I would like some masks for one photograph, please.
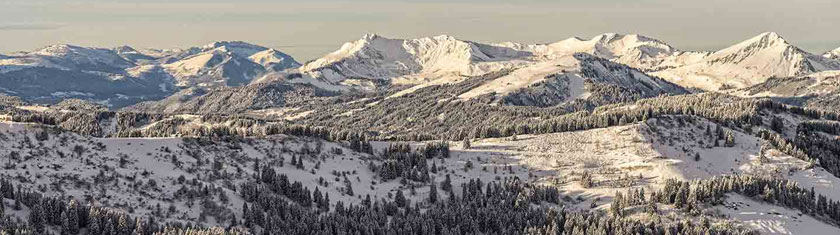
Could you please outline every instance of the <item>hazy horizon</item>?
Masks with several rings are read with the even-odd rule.
[[[337,49],[345,42],[356,40],[366,33],[374,33],[393,38],[414,38],[446,34],[465,40],[491,43],[510,41],[524,43],[549,43],[575,36],[586,38],[608,32],[644,35],[661,40],[683,50],[716,50],[768,31],[777,32],[792,43],[810,52],[819,54],[840,46],[840,33],[834,26],[840,19],[832,10],[840,8],[840,2],[825,0],[809,0],[793,2],[769,2],[750,0],[735,3],[719,0],[701,2],[656,0],[627,1],[611,0],[579,1],[548,1],[538,0],[510,2],[491,0],[422,1],[412,0],[389,1],[379,0],[337,1],[288,1],[242,0],[234,3],[216,0],[137,1],[133,0],[92,0],[68,2],[56,0],[30,0],[26,1],[9,1],[0,3],[0,35],[5,40],[0,46],[0,53],[31,50],[60,43],[96,47],[112,47],[126,45],[138,48],[184,48],[226,40],[240,40],[284,51],[302,62],[313,59]]]

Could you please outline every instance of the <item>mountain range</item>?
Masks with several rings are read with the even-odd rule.
[[[118,108],[144,101],[160,100],[184,89],[197,88],[210,90],[221,87],[235,87],[264,83],[310,84],[317,89],[336,92],[365,92],[394,91],[393,96],[401,96],[425,87],[463,82],[468,78],[503,71],[510,73],[457,96],[463,100],[489,94],[508,100],[510,104],[548,106],[584,97],[589,94],[583,87],[583,81],[607,81],[625,88],[643,86],[647,92],[675,84],[682,89],[717,91],[745,88],[761,84],[771,78],[799,77],[826,71],[840,70],[839,49],[820,55],[811,54],[791,44],[776,33],[764,33],[729,47],[713,52],[679,50],[659,40],[640,35],[607,33],[589,39],[571,38],[548,44],[522,44],[510,42],[491,44],[462,40],[446,35],[414,39],[392,39],[373,34],[366,35],[358,40],[346,43],[337,50],[303,65],[289,55],[274,49],[238,41],[213,43],[202,46],[173,50],[147,49],[137,50],[127,46],[110,49],[60,45],[51,46],[34,51],[0,55],[0,92],[40,103],[55,103],[65,98],[80,98],[104,104],[112,108]],[[604,74],[591,73],[593,66],[582,61],[583,53],[634,70],[621,75],[634,81],[617,81]],[[524,98],[522,92],[538,98]],[[584,68],[590,68],[583,77]]]
[[[147,100],[156,100],[164,98],[181,89],[192,87],[204,87],[237,86],[247,84],[255,78],[272,71],[278,71],[299,66],[297,62],[290,56],[275,50],[242,42],[217,42],[205,46],[179,50],[136,50],[127,46],[110,49],[73,46],[74,45],[54,45],[30,52],[20,52],[0,57],[0,92],[30,100],[47,103],[55,103],[65,98],[80,98],[95,101],[116,108]]]

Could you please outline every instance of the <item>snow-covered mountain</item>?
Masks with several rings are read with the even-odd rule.
[[[445,77],[475,76],[524,64],[530,59],[531,53],[510,48],[459,40],[453,37],[445,35],[415,39],[391,39],[369,33],[357,41],[346,43],[338,50],[304,65],[300,69],[301,73],[308,75],[314,78],[337,84],[350,82],[344,80],[364,79],[387,80],[396,84],[414,84]]]
[[[178,79],[178,86],[182,87],[201,86],[235,86],[247,84],[269,71],[280,71],[300,66],[291,56],[272,49],[239,41],[223,41],[213,43],[200,47],[193,47],[164,57],[159,60],[167,70]]]
[[[707,56],[709,52],[680,51],[658,40],[635,34],[628,35],[608,33],[586,40],[575,37],[549,44],[523,44],[511,42],[487,44],[461,40],[445,35],[415,39],[391,39],[376,35],[370,34],[357,41],[346,43],[338,50],[302,66],[299,71],[305,75],[300,80],[333,89],[332,85],[370,89],[364,81],[371,79],[384,81],[393,85],[414,85],[414,89],[437,84],[449,84],[463,81],[465,77],[482,75],[505,70],[517,70],[518,77],[528,77],[512,82],[526,85],[541,79],[530,79],[547,75],[547,70],[560,71],[547,65],[571,61],[576,53],[587,53],[644,71],[653,71],[677,67],[696,62]],[[397,95],[410,93],[411,89]],[[516,89],[522,87],[513,86],[508,89]]]
[[[256,77],[265,73],[265,68],[245,57],[238,56],[232,52],[219,49],[197,54],[168,64],[164,64],[163,67],[178,80],[177,86],[181,87],[204,86],[235,86],[247,84]]]
[[[133,63],[124,59],[117,53],[109,49],[82,47],[63,44],[49,46],[32,52],[24,52],[13,54],[5,58],[0,61],[0,73],[24,69],[34,67],[45,67],[66,70],[97,71],[108,72],[119,71],[126,68],[133,67]]]
[[[577,53],[586,53],[627,65],[636,68],[647,71],[657,70],[684,65],[698,61],[709,53],[705,52],[681,51],[659,40],[636,34],[628,34],[606,33],[587,40],[575,37],[545,45],[543,50],[537,50],[537,53],[543,54],[549,56],[565,55]]]
[[[827,52],[826,52],[823,56],[830,59],[840,60],[840,48],[838,48],[831,51]]]
[[[0,59],[0,92],[21,97],[28,100],[51,103],[56,103],[67,98],[78,98],[91,100],[118,107],[135,103],[142,100],[157,99],[164,97],[174,90],[172,77],[167,74],[163,74],[152,66],[139,66],[133,62],[128,60],[130,54],[134,54],[133,58],[139,58],[139,54],[128,48],[111,49],[82,47],[70,45],[54,45],[31,52],[25,52],[13,54],[4,59]]]
[[[186,49],[168,50],[151,49],[137,50],[127,45],[111,49],[84,47],[69,45],[54,45],[30,52],[22,52],[0,56],[0,84],[0,92],[42,102],[54,103],[66,98],[79,98],[107,104],[113,107],[121,107],[143,101],[160,99],[171,94],[181,88],[196,86],[212,87],[217,86],[234,86],[245,85],[269,71],[279,71],[300,66],[292,57],[276,50],[243,42],[216,42],[203,46]]]
[[[840,69],[840,62],[809,53],[791,44],[777,34],[772,33],[764,33],[730,47],[714,52],[696,63],[657,72],[653,74],[685,86],[696,87],[707,90],[717,90],[730,87],[741,88],[761,83],[772,77],[787,77],[804,75],[822,71],[835,70]]]

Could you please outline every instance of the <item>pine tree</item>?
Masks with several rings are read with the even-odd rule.
[[[451,179],[449,174],[446,174],[445,178],[443,182],[441,182],[441,189],[445,191],[450,191],[452,190]]]
[[[435,183],[433,181],[430,185],[430,190],[428,199],[430,203],[436,203],[438,198],[437,187]]]
[[[406,206],[406,199],[402,191],[403,190],[397,190],[394,201],[398,207],[403,208],[407,207]]]
[[[471,147],[471,143],[469,139],[470,138],[465,138],[463,141],[463,149],[470,149]]]
[[[74,234],[74,235],[79,233],[79,224],[78,215],[75,208],[71,207],[65,212],[61,212],[61,233],[64,234]]]
[[[619,217],[623,217],[624,215],[624,198],[622,193],[620,192],[616,192],[615,196],[611,204],[610,209],[610,213],[614,216]]]
[[[249,228],[253,226],[253,222],[251,216],[250,210],[249,210],[247,202],[243,202],[243,210],[242,214],[244,226]]]
[[[43,234],[43,233],[45,229],[45,224],[46,222],[44,217],[44,213],[41,207],[41,203],[35,203],[31,208],[31,210],[28,219],[29,225],[39,234]]]
[[[325,193],[325,194],[322,205],[321,209],[325,211],[329,211],[330,204],[329,193]]]

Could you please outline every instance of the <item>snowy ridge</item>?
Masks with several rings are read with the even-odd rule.
[[[653,74],[670,80],[681,85],[701,88],[707,90],[717,90],[729,87],[742,88],[760,83],[771,77],[786,77],[803,75],[821,71],[834,70],[840,69],[840,62],[829,60],[823,57],[811,54],[789,43],[777,34],[772,32],[762,34],[732,46],[713,53],[699,62],[676,68],[662,71]]]
[[[44,68],[52,68],[64,70],[101,71],[116,71],[127,68],[132,67],[133,63],[125,60],[116,53],[108,49],[100,48],[89,48],[63,44],[59,44],[43,48],[36,51],[30,52],[19,53],[8,56],[0,57],[0,73],[22,70],[22,69],[43,67]]]
[[[679,86],[658,78],[650,76],[640,71],[627,66],[585,53],[577,53],[551,59],[515,70],[508,74],[485,83],[465,93],[458,95],[462,99],[471,99],[486,94],[492,94],[507,97],[508,101],[514,104],[544,106],[550,106],[579,99],[588,99],[592,94],[592,90],[598,90],[584,84],[622,87],[632,93],[641,97],[650,97],[662,94],[684,94],[688,92]]]
[[[417,39],[391,39],[372,34],[368,34],[361,39],[353,42],[345,43],[340,49],[312,62],[306,64],[299,70],[305,74],[332,82],[339,82],[347,78],[392,79],[408,75],[424,75],[439,76],[443,75],[462,76],[475,76],[502,69],[512,67],[526,59],[530,53],[514,49],[459,40],[453,37],[444,35]]]
[[[680,51],[661,41],[641,35],[633,34],[626,35],[613,33],[607,33],[592,38],[592,39],[585,41],[575,37],[547,45],[553,53],[566,54],[583,52],[607,59],[633,67],[645,70],[655,70],[667,67],[677,66],[691,62],[707,54],[703,52],[692,52]]]

